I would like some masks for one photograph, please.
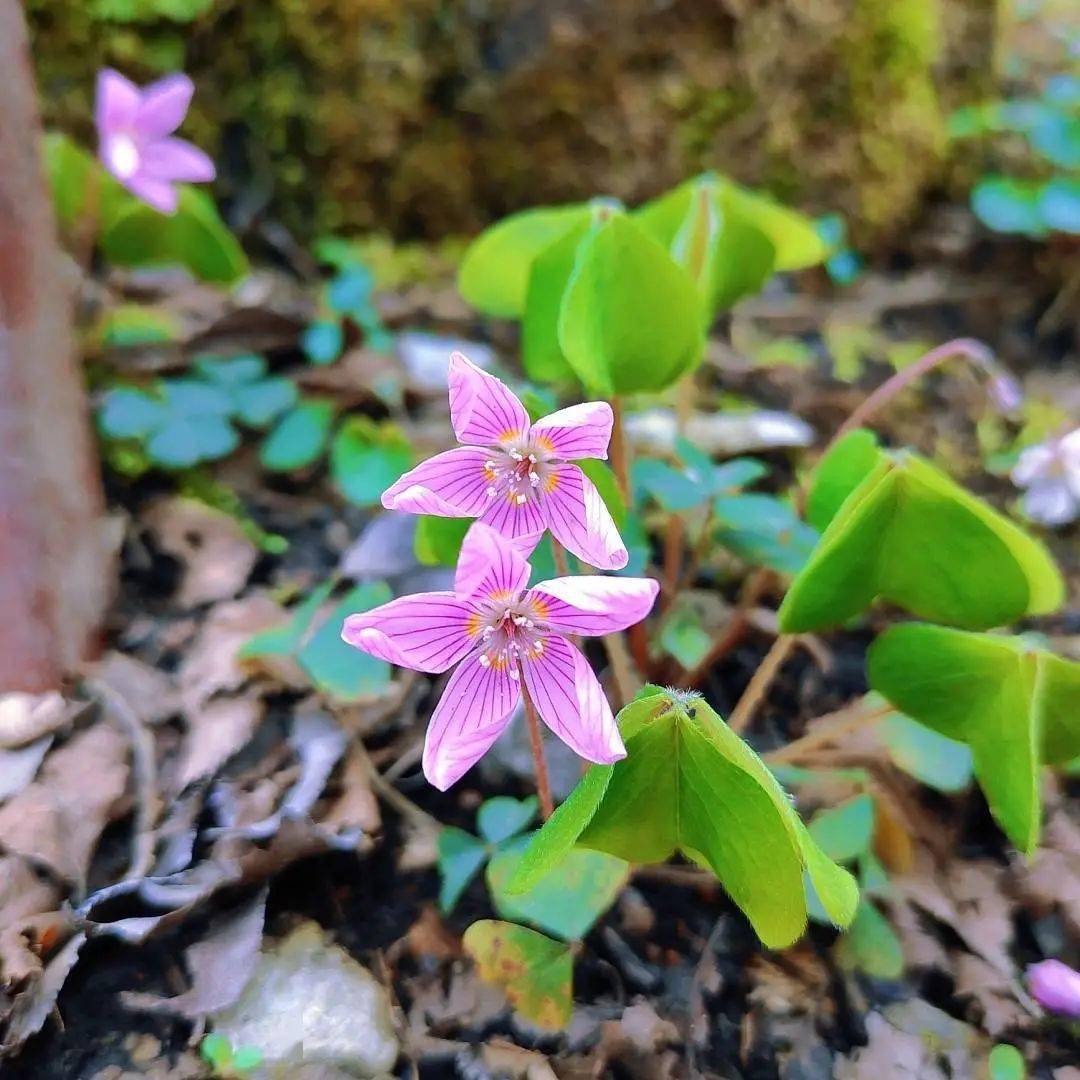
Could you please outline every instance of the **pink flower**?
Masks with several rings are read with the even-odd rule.
[[[1022,451],[1011,475],[1016,485],[1027,489],[1022,500],[1024,512],[1034,521],[1051,526],[1065,525],[1080,516],[1080,427],[1063,436],[1052,438]]]
[[[1034,997],[1048,1011],[1071,1018],[1080,1019],[1080,973],[1057,959],[1049,959],[1028,967],[1027,972],[1028,985]]]
[[[601,635],[621,630],[643,619],[653,605],[659,587],[654,580],[624,577],[586,576],[548,580],[526,590],[531,569],[526,557],[539,537],[511,541],[479,521],[466,534],[456,571],[454,591],[411,594],[345,620],[342,639],[367,653],[406,668],[437,674],[457,665],[430,720],[425,742],[422,767],[428,780],[442,791],[450,787],[487,751],[509,723],[520,696],[522,679],[542,721],[580,756],[596,763],[611,763],[624,757],[626,752],[608,702],[586,658],[564,635]]]
[[[97,76],[96,124],[99,140],[99,155],[106,169],[135,196],[161,212],[171,214],[176,210],[178,197],[174,182],[203,182],[215,179],[215,168],[209,157],[187,141],[172,136],[186,115],[194,89],[192,81],[183,73],[167,76],[142,90],[113,69],[102,69]]]
[[[594,485],[570,459],[606,457],[614,417],[606,402],[589,402],[560,410],[531,425],[525,407],[506,385],[456,352],[451,355],[448,378],[451,419],[457,439],[465,445],[434,456],[399,478],[382,496],[382,504],[389,509],[451,517],[476,517],[507,537],[535,536],[549,529],[556,540],[580,559],[600,569],[621,569],[629,558],[613,521]]]

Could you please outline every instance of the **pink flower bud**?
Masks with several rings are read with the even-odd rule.
[[[1027,978],[1029,989],[1038,1002],[1048,1011],[1070,1018],[1080,1019],[1080,973],[1057,959],[1049,959],[1028,967]]]

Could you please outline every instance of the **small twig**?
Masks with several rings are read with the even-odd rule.
[[[605,635],[602,640],[610,663],[612,676],[620,707],[630,702],[635,695],[640,684],[640,679],[635,675],[633,662],[622,634],[617,633]]]
[[[792,651],[798,639],[797,635],[784,634],[777,637],[757,669],[728,719],[728,725],[734,732],[741,732],[747,727],[765,697],[774,678]]]
[[[690,551],[690,555],[676,589],[676,594],[686,589],[692,587],[709,546],[715,510],[714,502],[710,500],[698,535]]]
[[[858,702],[832,713],[824,715],[808,723],[808,730],[806,734],[786,745],[763,755],[764,759],[771,763],[791,762],[803,758],[806,754],[836,741],[842,736],[864,725],[880,719],[895,711],[891,705],[883,705],[867,711],[861,711],[862,699]]]
[[[146,728],[126,699],[103,680],[95,678],[86,681],[87,688],[103,702],[108,713],[123,727],[131,746],[136,805],[130,866],[124,880],[132,880],[145,877],[153,868],[155,841],[155,824],[158,802],[157,778],[153,736]]]
[[[742,640],[750,626],[749,612],[756,605],[772,578],[772,571],[760,567],[745,582],[735,610],[724,631],[715,641],[701,661],[678,681],[687,688],[696,688],[716,663]]]
[[[542,819],[546,821],[552,814],[554,809],[539,720],[524,679],[524,673],[519,662],[519,678],[523,707],[526,718],[531,748],[536,775],[537,792],[539,800]]]
[[[361,738],[357,736],[354,740],[353,744],[357,757],[367,774],[372,789],[388,804],[419,827],[437,832],[442,829],[442,825],[437,819],[410,800],[382,775],[375,766]]]
[[[869,419],[898,394],[946,360],[956,357],[964,357],[985,371],[991,370],[995,364],[993,354],[987,346],[973,339],[959,338],[945,343],[929,351],[918,360],[895,374],[865,398],[841,426],[827,445],[825,453],[840,439],[851,431],[865,425]]]

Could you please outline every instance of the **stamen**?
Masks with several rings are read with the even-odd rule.
[[[526,503],[527,497],[525,493],[518,493],[515,497],[515,502],[519,505]]]
[[[485,653],[481,653],[479,657],[479,662],[482,667],[486,668],[490,668],[492,662],[490,657]]]
[[[524,456],[517,449],[509,451],[509,455],[514,461],[520,462],[524,460]]]
[[[486,495],[489,497],[493,497],[497,495],[497,489],[493,486],[489,486],[486,490]]]

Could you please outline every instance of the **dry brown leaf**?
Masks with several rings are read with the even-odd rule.
[[[40,959],[32,947],[33,929],[39,924],[41,916],[49,914],[55,917],[62,898],[60,889],[57,884],[36,871],[28,861],[16,855],[0,856],[0,984],[10,987],[19,984],[42,969]]]
[[[1008,1030],[1030,1026],[1033,1018],[1017,999],[1017,981],[1008,978],[980,957],[959,952],[954,958],[955,995],[960,999],[968,998],[976,1002],[978,1018],[982,1026],[991,1037],[996,1037]]]
[[[123,699],[142,723],[154,725],[174,715],[179,710],[179,702],[175,684],[170,676],[134,657],[111,650],[96,666],[92,674],[96,681],[104,684]]]
[[[250,677],[236,655],[238,651],[255,633],[281,624],[285,616],[280,606],[266,596],[251,596],[239,600],[223,603],[212,609],[178,673],[177,678],[184,710],[189,716],[197,714],[211,697],[220,692],[237,690]]]
[[[173,496],[155,501],[143,515],[143,521],[155,536],[161,549],[179,560],[185,570],[175,599],[178,606],[185,609],[234,597],[244,586],[258,558],[258,550],[233,518],[197,500],[181,496]]]
[[[167,998],[141,993],[129,992],[122,995],[123,1003],[130,1008],[146,1011],[173,1013],[193,1020],[229,1007],[238,999],[254,971],[258,962],[264,927],[267,890],[265,889],[215,924],[203,939],[186,949],[185,958],[192,985],[190,989],[177,997]]]
[[[350,828],[359,828],[369,835],[378,831],[381,826],[381,816],[378,800],[371,787],[368,770],[362,758],[354,751],[349,751],[341,771],[340,783],[342,791],[321,820],[324,825],[333,829]]]
[[[416,958],[432,958],[440,960],[447,960],[462,956],[461,939],[450,931],[434,906],[429,904],[424,906],[419,917],[408,930],[405,941],[409,953]]]
[[[18,749],[0,749],[0,802],[6,800],[25,788],[34,778],[52,742],[52,736],[47,735]]]
[[[127,741],[110,725],[101,722],[77,734],[48,756],[35,781],[0,808],[0,844],[7,850],[48,866],[59,878],[75,883],[80,891],[96,844],[126,786],[129,771]]]
[[[1080,938],[1080,826],[1069,814],[1064,803],[1049,814],[1039,847],[1030,860],[1017,859],[1012,868],[1012,877],[1019,895],[1040,914],[1058,909],[1071,933]]]
[[[34,741],[46,735],[54,733],[67,723],[71,715],[71,710],[59,693],[30,694],[19,692],[0,694],[0,748],[13,749]]]
[[[239,697],[213,699],[197,712],[187,716],[188,727],[181,759],[175,780],[176,790],[182,790],[195,781],[211,775],[248,742],[262,720],[265,712],[265,705],[261,698],[250,694]]]
[[[53,1010],[60,990],[78,959],[79,953],[86,939],[85,933],[79,933],[70,938],[67,942],[48,962],[40,975],[16,998],[0,1050],[9,1051],[16,1048],[40,1030]]]
[[[483,1064],[493,1075],[514,1080],[558,1080],[557,1074],[553,1070],[546,1057],[537,1051],[529,1050],[501,1040],[492,1040],[481,1048],[480,1057]]]

